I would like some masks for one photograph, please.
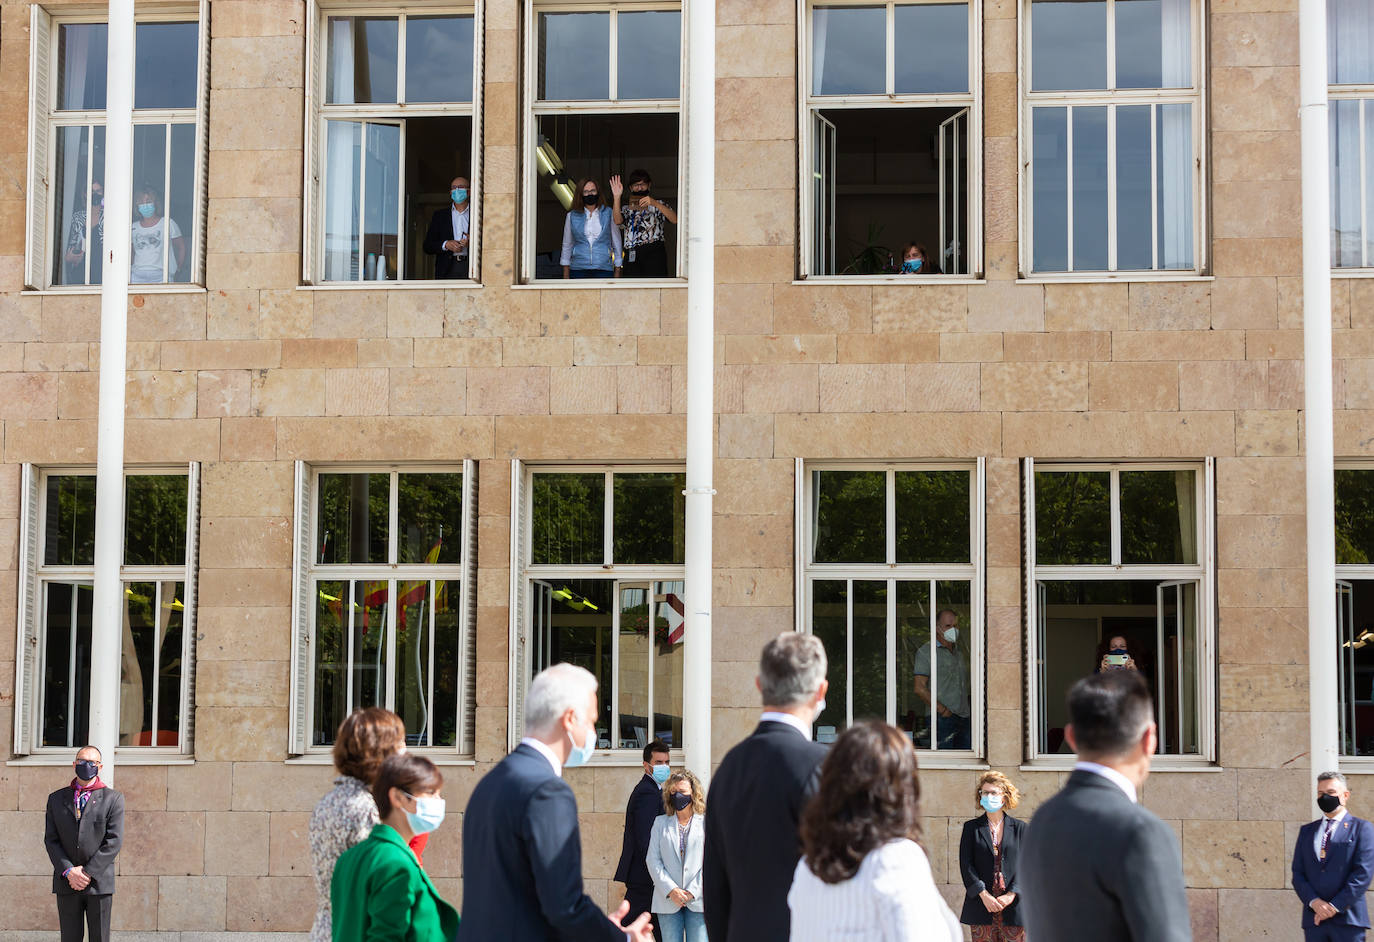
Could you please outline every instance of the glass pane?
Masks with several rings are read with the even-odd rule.
[[[1067,108],[1032,108],[1033,148],[1032,182],[1033,220],[1033,268],[1037,271],[1065,271],[1068,266],[1067,240],[1068,236],[1067,198],[1068,162]]]
[[[895,48],[900,51],[894,62],[894,92],[899,93],[961,93],[969,90],[968,43],[969,14],[967,3],[898,5],[894,9]]]
[[[683,563],[685,556],[685,498],[682,493],[685,486],[685,473],[666,472],[634,474],[617,472],[614,476],[613,563],[621,564]]]
[[[652,665],[651,610],[653,604],[651,588],[647,584],[620,587],[618,651],[618,693],[619,739],[617,748],[640,750],[650,741],[650,725],[649,678]]]
[[[1198,561],[1197,538],[1196,471],[1122,471],[1120,475],[1121,563],[1165,563],[1193,564]]]
[[[461,583],[457,581],[435,582],[437,595],[434,602],[434,644],[433,695],[427,706],[430,725],[433,731],[433,746],[456,747],[459,743],[459,723],[464,707],[459,686],[460,645],[463,641],[463,613],[460,606]]]
[[[195,219],[195,179],[196,129],[194,123],[171,124],[171,164],[167,190],[167,212],[173,236],[171,247],[171,282],[186,283],[192,280],[194,262],[193,245],[196,230]],[[181,239],[176,237],[180,231]]]
[[[812,560],[818,563],[845,562],[886,562],[886,474],[881,471],[812,471],[814,509],[812,543]]]
[[[61,24],[58,29],[58,49],[56,102],[58,110],[82,110],[103,111],[106,105],[107,47],[107,25],[103,23],[86,24]]]
[[[603,473],[543,473],[532,475],[531,530],[531,563],[538,565],[566,565],[589,564],[600,565],[606,562],[604,542],[605,477]]]
[[[613,582],[609,580],[566,580],[555,583],[551,596],[551,611],[541,615],[538,606],[531,606],[531,618],[547,618],[547,622],[540,626],[544,633],[536,636],[538,646],[544,654],[542,664],[567,662],[587,669],[596,676],[598,683],[597,748],[611,748],[611,708],[614,685],[612,676]]]
[[[169,125],[135,125],[134,132],[133,174],[132,178],[134,218],[130,225],[131,247],[131,283],[142,284],[186,280],[189,238],[185,237],[178,221],[167,214],[166,190],[168,182],[168,159],[181,164],[177,176],[179,185],[178,202],[189,210],[192,196],[184,190],[193,184],[194,166],[194,127],[189,125],[190,133],[169,156]]]
[[[1088,89],[1105,89],[1107,85],[1107,21],[1105,0],[1036,0],[1031,5],[1032,55],[1031,87],[1033,91]]]
[[[328,18],[326,90],[326,104],[393,103],[397,101],[397,81],[398,22],[395,17],[332,17]]]
[[[408,743],[415,746],[452,745],[456,734],[458,619],[460,583],[414,579],[397,583],[397,617],[396,712],[404,719]],[[430,742],[432,734],[438,741]]]
[[[847,709],[848,671],[847,644],[849,583],[843,580],[818,580],[812,583],[812,600],[811,621],[812,633],[822,641],[827,657],[827,678],[829,682],[825,709],[815,720],[817,742],[833,742],[839,732],[848,725]]]
[[[470,185],[472,118],[468,116],[409,117],[405,126],[404,212],[405,220],[401,277],[407,280],[427,280],[436,278],[436,265],[442,263],[445,278],[466,277],[468,255],[464,254],[462,264],[455,263],[456,256],[435,246],[435,254],[426,253],[424,238],[436,218],[452,225],[451,181],[461,176]],[[460,239],[472,223],[471,202],[477,194],[470,194],[467,218],[459,222]],[[398,402],[392,407],[393,414],[415,409],[415,402]]]
[[[1327,0],[1328,32],[1328,75],[1330,84],[1374,84],[1374,10],[1366,0]]]
[[[472,102],[473,74],[473,15],[458,16],[408,16],[406,22],[406,72],[405,95],[407,102]]]
[[[1193,267],[1194,157],[1192,141],[1191,104],[1162,104],[1157,107],[1159,126],[1156,131],[1158,179],[1156,185],[1158,204],[1158,251],[1159,267],[1165,269],[1189,269]]]
[[[43,584],[44,626],[43,678],[41,743],[45,746],[72,747],[88,742],[92,588],[89,583],[50,583]]]
[[[853,720],[874,718],[886,721],[887,715],[887,581],[856,581],[852,583],[854,598],[852,623],[853,643]]]
[[[157,684],[159,693],[156,714],[156,727],[155,744],[163,746],[180,746],[179,728],[181,713],[181,684],[184,648],[184,582],[162,582],[160,586],[157,637],[159,652]]]
[[[199,25],[194,22],[148,22],[136,24],[134,108],[139,109],[196,108],[198,87]]]
[[[1107,107],[1077,107],[1072,109],[1073,125],[1072,169],[1073,189],[1073,270],[1102,271],[1108,268],[1108,160]]]
[[[457,564],[462,562],[462,473],[403,473],[398,475],[398,563]]]
[[[1337,616],[1341,631],[1338,641],[1338,662],[1340,671],[1342,754],[1361,756],[1374,755],[1374,580],[1340,580],[1337,584]]]
[[[1175,622],[1175,634],[1171,635],[1166,629],[1165,643],[1176,652],[1176,700],[1171,697],[1171,710],[1177,730],[1177,753],[1187,755],[1199,753],[1199,718],[1197,712],[1198,696],[1197,583],[1186,583],[1176,589],[1179,610]]]
[[[1117,269],[1122,270],[1147,270],[1153,268],[1152,237],[1152,173],[1151,106],[1121,106],[1116,109],[1116,165]]]
[[[1334,472],[1336,561],[1340,564],[1368,564],[1374,561],[1374,469],[1338,469]]]
[[[1361,155],[1360,100],[1336,99],[1328,102],[1329,119],[1331,250],[1333,267],[1360,267],[1364,264],[1362,252],[1364,237],[1362,224]]]
[[[371,123],[365,123],[366,145],[363,246],[365,265],[362,276],[366,280],[394,280],[397,276],[397,261],[399,214],[399,193],[402,175],[401,156],[401,135],[399,125]]]
[[[95,475],[50,475],[46,480],[44,547],[43,565],[94,565],[95,503],[96,481]]]
[[[54,285],[100,284],[104,229],[103,203],[104,145],[105,129],[101,126],[76,126],[55,128],[52,281]]]
[[[326,121],[324,267],[325,279],[331,281],[354,281],[361,277],[359,218],[361,175],[362,168],[361,155],[363,126],[362,122]]]
[[[128,475],[125,479],[125,536],[124,559],[126,565],[178,566],[186,564],[186,541],[188,484],[186,475]]]
[[[812,53],[813,95],[880,94],[886,92],[886,8],[879,6],[866,7],[816,7],[812,14]]]
[[[617,97],[621,99],[675,99],[680,97],[681,15],[678,10],[667,11],[619,12],[617,22],[618,48],[618,84]]]
[[[391,584],[386,580],[364,581],[350,582],[353,620],[350,634],[351,690],[352,700],[349,710],[362,707],[386,705],[386,635]]]
[[[970,644],[970,590],[968,582],[938,583],[932,606],[935,610],[934,647],[928,638],[917,650],[913,662],[914,688],[923,708],[932,699],[935,711],[936,749],[971,749]]]
[[[539,100],[605,100],[609,98],[610,14],[604,12],[540,13],[539,36]]]
[[[1189,0],[1117,0],[1115,7],[1116,88],[1175,88],[1191,86],[1191,5]]]
[[[896,675],[897,679],[896,702],[896,724],[910,735],[916,748],[931,748],[931,707],[929,703],[929,678],[931,669],[929,659],[931,631],[930,584],[926,581],[899,581],[896,586]],[[925,651],[925,658],[918,660],[917,651]]]
[[[316,596],[314,635],[314,692],[312,745],[330,745],[335,741],[337,729],[348,711],[346,638],[349,624],[349,607],[346,601],[348,583],[337,581],[316,581],[314,585]]]
[[[331,473],[319,475],[316,499],[318,503],[316,537],[318,549],[314,560],[315,564],[388,563],[390,476],[384,473]]]
[[[896,561],[900,563],[927,562],[931,563],[966,562],[971,561],[970,492],[971,474],[964,471],[896,471],[895,475]]]
[[[685,623],[684,582],[680,581],[655,583],[655,602],[657,609],[655,622],[653,667],[654,675],[654,736],[674,748],[682,747],[683,688]]]
[[[155,653],[160,649],[157,583],[132,582],[124,584],[124,634],[121,646],[119,725],[118,744],[122,746],[155,745],[154,693],[157,685],[156,676]]]
[[[1036,471],[1035,476],[1035,509],[1036,563],[1040,565],[1085,564],[1110,564],[1110,472],[1054,472]]]

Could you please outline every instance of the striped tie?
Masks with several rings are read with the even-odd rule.
[[[1327,855],[1327,850],[1335,820],[1327,818],[1325,824],[1320,847],[1320,858],[1324,860]]]

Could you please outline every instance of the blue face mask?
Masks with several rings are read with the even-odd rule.
[[[143,218],[149,218],[153,216],[156,210],[155,204],[150,202],[137,204],[137,210]]]
[[[667,765],[653,766],[651,776],[655,782],[660,785],[664,784],[671,775],[671,768]]]
[[[572,737],[572,731],[567,732],[568,737],[572,743],[573,747],[564,765],[568,768],[573,768],[585,765],[593,755],[596,741],[596,728],[589,728],[584,744],[580,745]]]
[[[908,259],[903,261],[902,270],[903,273],[917,273],[921,270],[922,263],[922,259]]]
[[[468,192],[466,188],[453,188],[450,193],[452,201],[459,204],[466,202],[468,198]]]
[[[446,807],[446,803],[444,799],[436,797],[421,797],[407,796],[414,798],[416,805],[416,812],[406,812],[407,819],[412,832],[417,835],[433,832],[443,823]]]
[[[1001,810],[1003,803],[1002,795],[984,794],[980,796],[979,802],[985,811],[990,813],[994,813]]]

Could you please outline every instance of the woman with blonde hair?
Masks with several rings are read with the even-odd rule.
[[[964,823],[960,844],[960,870],[967,890],[960,921],[971,927],[973,942],[1023,942],[1025,937],[1016,882],[1018,857],[1025,838],[1027,823],[1006,813],[1019,804],[1020,792],[1005,774],[994,770],[982,773],[978,779],[973,797],[984,812]]]
[[[651,910],[657,917],[663,942],[707,942],[702,889],[702,869],[704,854],[704,791],[698,776],[687,770],[680,770],[671,774],[662,787],[665,814],[655,819],[645,863],[655,884]]]

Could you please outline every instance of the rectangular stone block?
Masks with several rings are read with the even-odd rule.
[[[1087,408],[1089,372],[1087,363],[1064,362],[1060,363],[1002,363],[984,364],[981,372],[983,408],[1003,412],[1040,411],[1080,411]]]
[[[227,893],[236,904],[228,910],[226,926],[230,932],[303,932],[309,929],[313,921],[316,903],[313,879],[308,877],[258,876],[234,876],[227,879]]]
[[[126,810],[124,839],[119,856],[119,873],[128,874],[197,876],[203,874],[205,843],[205,816],[203,812],[149,812]]]
[[[1089,381],[1089,409],[1127,412],[1139,410],[1158,411],[1170,411],[1178,408],[1179,384],[1178,367],[1170,363],[1136,362],[1091,363]]]
[[[1008,413],[1003,416],[1003,453],[1010,456],[1034,455],[1043,458],[1058,457],[1071,458],[1140,456],[1156,458],[1165,454],[1210,455],[1234,453],[1234,423],[1229,412],[1170,412],[1136,413],[1093,412],[1089,413]]]
[[[268,861],[268,839],[269,815],[264,812],[233,812],[224,811],[206,813],[206,874],[225,875],[259,875],[266,872]]]
[[[389,415],[461,415],[466,411],[467,370],[459,368],[389,369]]]
[[[1189,820],[1183,822],[1183,856],[1185,880],[1189,886],[1257,889],[1266,887],[1281,888],[1284,884],[1284,876],[1289,860],[1281,822],[1249,822],[1242,829],[1233,822]]]
[[[499,369],[475,368],[468,369],[468,412],[475,415],[549,414],[549,370],[545,367],[508,367]]]
[[[911,363],[906,367],[905,378],[906,410],[910,412],[975,412],[981,408],[981,369],[978,363]]]
[[[819,398],[820,412],[897,412],[903,410],[905,403],[905,367],[899,364],[820,364],[819,368]]]

